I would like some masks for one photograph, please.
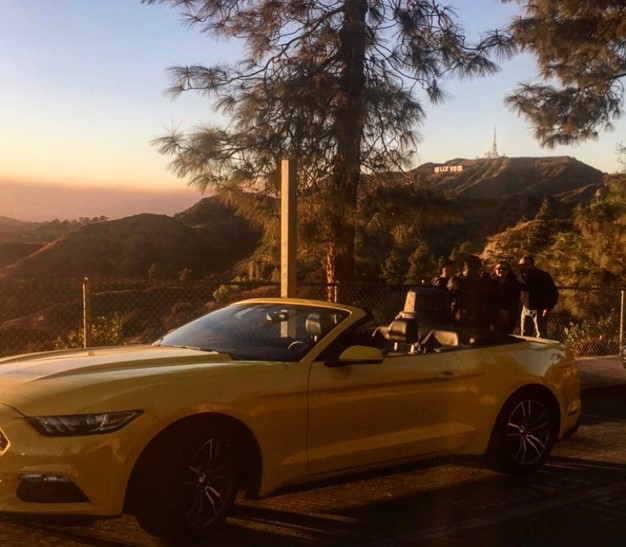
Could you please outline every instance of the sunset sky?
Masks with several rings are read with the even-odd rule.
[[[188,29],[181,25],[179,12],[164,5],[144,5],[137,0],[3,0],[0,15],[0,70],[3,76],[0,91],[0,216],[36,221],[102,215],[115,218],[141,212],[174,214],[203,197],[167,170],[167,161],[149,142],[173,127],[189,128],[206,122],[227,124],[227,120],[217,118],[208,100],[188,93],[173,101],[162,94],[169,84],[166,69],[172,65],[205,64],[237,59],[238,45],[224,42],[214,43],[195,29]],[[533,60],[524,57],[504,62],[502,71],[494,77],[444,84],[450,98],[438,106],[426,105],[427,119],[421,130],[424,139],[418,150],[417,164],[483,156],[491,147],[495,127],[499,152],[510,157],[568,155],[606,172],[621,170],[615,146],[626,137],[626,121],[620,122],[614,132],[603,134],[600,140],[575,147],[543,149],[533,140],[530,126],[503,105],[503,97],[513,89],[517,81],[531,79],[535,72]],[[517,7],[514,3],[503,5],[497,0],[457,0],[442,3],[453,4],[470,38],[479,30],[501,26]]]

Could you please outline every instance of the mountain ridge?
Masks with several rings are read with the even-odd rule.
[[[5,258],[0,245],[0,277],[84,277],[146,277],[160,270],[160,275],[171,276],[188,269],[196,276],[226,274],[240,261],[250,256],[260,243],[260,232],[233,207],[227,206],[214,197],[205,197],[190,207],[172,216],[147,213],[81,226],[32,252],[32,247],[3,245],[13,253]],[[552,158],[524,158],[454,159],[442,164],[426,163],[411,171],[407,188],[424,188],[456,202],[459,208],[471,213],[456,230],[463,238],[481,242],[520,221],[534,217],[544,197],[549,196],[557,203],[560,217],[566,217],[575,205],[587,203],[602,189],[604,173],[567,155]],[[25,242],[13,224],[11,231],[17,241]],[[460,243],[451,238],[445,245],[452,246]],[[437,255],[446,250],[432,249]],[[397,199],[402,199],[402,185]],[[480,218],[485,211],[489,217]],[[21,249],[25,256],[17,256]]]
[[[426,181],[435,192],[450,194],[460,198],[513,197],[523,196],[542,197],[548,196],[565,201],[588,201],[603,184],[604,173],[569,156],[558,156],[547,158],[520,157],[512,158],[503,156],[495,158],[469,159],[454,159],[441,164],[430,163],[422,164],[411,172],[414,178]]]

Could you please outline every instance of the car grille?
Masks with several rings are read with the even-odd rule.
[[[0,453],[5,451],[9,444],[9,440],[8,439],[2,430],[0,428]]]

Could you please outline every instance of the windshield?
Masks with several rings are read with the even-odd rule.
[[[158,341],[156,345],[194,348],[209,351],[217,351],[230,354],[233,359],[285,361],[299,360],[329,332],[349,315],[348,311],[313,306],[285,304],[248,303],[232,305],[208,314],[171,332]]]

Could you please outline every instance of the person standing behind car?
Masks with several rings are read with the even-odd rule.
[[[490,279],[492,284],[492,292],[493,298],[491,323],[494,330],[501,333],[512,334],[514,331],[519,317],[521,288],[520,284],[512,270],[511,265],[506,261],[498,261],[494,266],[490,275]]]
[[[482,265],[480,257],[473,255],[467,255],[463,262],[463,270],[449,281],[447,285],[451,295],[451,314],[454,323],[460,326],[479,328],[488,328],[489,322],[490,288],[489,277],[481,271]]]
[[[431,283],[434,287],[446,290],[449,282],[453,277],[456,273],[456,269],[455,265],[452,261],[446,260],[441,265],[439,269],[439,274],[432,279]]]
[[[519,261],[521,284],[521,301],[522,305],[521,318],[521,335],[542,338],[547,338],[547,323],[549,314],[556,305],[559,297],[559,293],[552,277],[549,273],[536,267],[533,257],[524,256]]]

